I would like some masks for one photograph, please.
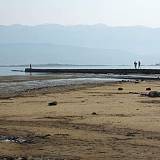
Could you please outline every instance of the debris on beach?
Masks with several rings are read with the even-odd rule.
[[[138,81],[140,80],[136,80],[135,82],[136,84],[141,82]]]
[[[151,91],[151,88],[149,87],[145,89],[147,90],[145,91]]]
[[[160,92],[156,91],[150,91],[148,94],[149,97],[160,97]]]
[[[0,135],[0,141],[3,142],[11,142],[21,144],[25,143],[29,143],[31,142],[27,140],[20,137],[12,136],[8,136]]]
[[[22,157],[18,157],[4,156],[0,156],[0,160],[27,160],[29,159],[34,160],[32,158]]]
[[[117,89],[120,91],[122,91],[124,89],[121,87]]]
[[[21,145],[24,144],[30,144],[38,142],[41,140],[47,139],[52,135],[48,134],[45,134],[47,135],[29,135],[24,137],[20,136],[8,135],[0,135],[0,142],[12,143],[21,144]]]
[[[142,96],[155,97],[160,97],[160,92],[158,91],[152,91],[148,92],[143,92],[139,94]]]
[[[96,112],[92,112],[92,115],[97,115],[97,113]]]
[[[51,101],[53,102],[49,102],[48,105],[49,106],[54,106],[58,104],[57,101]]]

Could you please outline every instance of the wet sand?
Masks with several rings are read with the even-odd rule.
[[[160,98],[141,97],[139,93],[145,91],[146,87],[150,87],[154,90],[160,90],[160,81],[144,81],[139,83],[129,82],[119,82],[113,83],[85,85],[68,88],[58,88],[60,89],[49,88],[32,91],[25,95],[7,99],[0,99],[0,159],[3,159],[4,157],[13,158],[23,157],[25,159],[36,159],[81,160],[96,160],[103,159],[108,160],[117,159],[121,160],[150,159],[159,159],[160,155],[160,104]],[[48,106],[48,102],[57,101],[59,105],[53,106]],[[121,91],[117,90],[120,86],[124,89]]]
[[[40,92],[40,91],[48,93],[49,92],[54,90],[55,91],[72,89],[76,88],[80,86],[87,85],[94,86],[95,84],[97,85],[101,85],[107,82],[114,82],[121,81],[120,79],[107,77],[107,75],[101,75],[103,74],[98,75],[92,74],[80,74],[76,73],[78,74],[39,74],[15,76],[0,76],[0,99],[5,98],[7,98],[21,96],[24,94],[29,94],[33,91],[36,92]]]

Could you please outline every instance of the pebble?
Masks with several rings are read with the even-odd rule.
[[[49,101],[48,106],[54,106],[58,104],[57,101],[52,101],[54,102],[50,102]]]
[[[124,89],[120,87],[121,88],[118,88],[119,91]]]

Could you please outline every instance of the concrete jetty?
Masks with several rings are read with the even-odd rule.
[[[85,73],[102,74],[121,74],[125,75],[130,74],[160,74],[160,69],[37,69],[31,68],[27,68],[26,67],[25,72],[29,72],[46,73]]]

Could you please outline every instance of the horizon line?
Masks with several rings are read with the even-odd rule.
[[[18,23],[14,23],[12,24],[0,24],[0,27],[5,26],[5,27],[20,26],[33,27],[40,26],[55,25],[65,27],[69,27],[84,26],[90,26],[88,27],[95,26],[100,26],[104,27],[108,28],[106,27],[113,28],[130,28],[135,27],[144,28],[159,29],[160,27],[160,26],[158,27],[149,26],[141,25],[116,25],[118,26],[114,25],[110,25],[103,23],[86,24],[68,24],[52,23],[47,23],[31,24],[24,24]]]

